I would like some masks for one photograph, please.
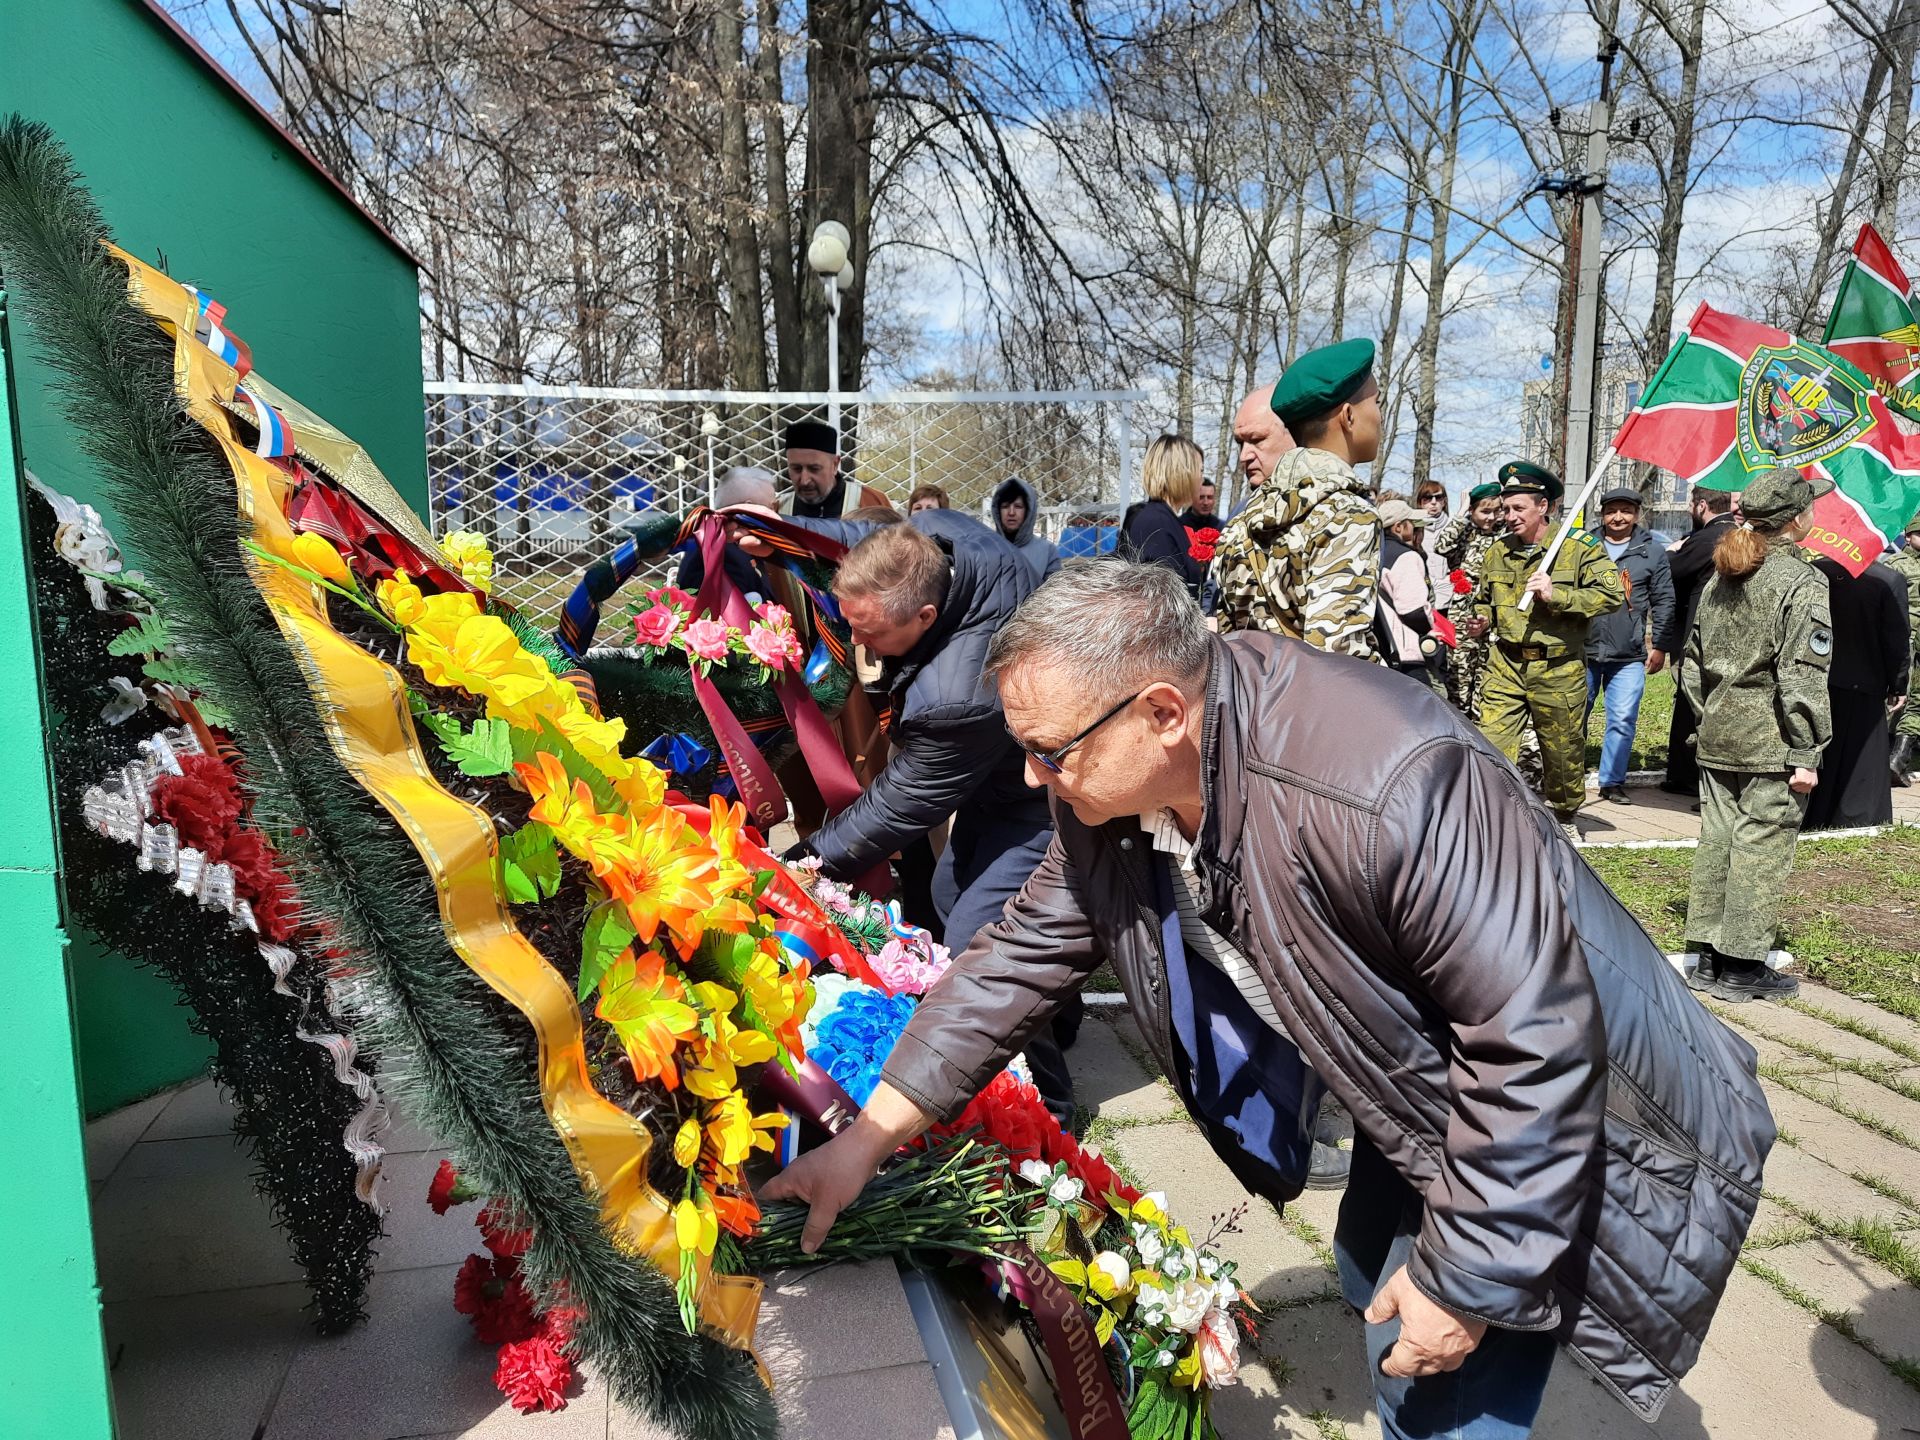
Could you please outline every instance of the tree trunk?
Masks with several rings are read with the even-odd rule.
[[[1404,309],[1405,288],[1412,229],[1418,206],[1417,191],[1409,183],[1399,227],[1399,241],[1393,269],[1388,312],[1380,340],[1377,382],[1385,393],[1395,384],[1394,365],[1397,338]],[[1383,474],[1397,438],[1398,397],[1382,393],[1383,431],[1380,453],[1374,469]]]
[[[759,76],[767,210],[766,239],[768,281],[771,294],[778,388],[790,390],[803,388],[804,345],[798,272],[805,264],[797,254],[792,233],[793,200],[788,179],[784,89],[781,72],[779,0],[758,0],[758,45],[755,64]]]
[[[1897,207],[1908,156],[1908,137],[1914,82],[1915,39],[1920,38],[1920,28],[1913,0],[1902,0],[1891,18],[1884,44],[1891,50],[1891,78],[1884,138],[1878,152],[1878,180],[1874,224],[1889,241],[1897,234]]]
[[[1662,212],[1656,238],[1656,276],[1651,311],[1640,348],[1642,366],[1650,373],[1670,347],[1677,267],[1686,203],[1692,174],[1691,157],[1694,144],[1698,85],[1707,0],[1692,0],[1685,41],[1679,45],[1681,66],[1679,90],[1672,108],[1674,133],[1667,165],[1662,175]]]
[[[1429,197],[1430,220],[1426,313],[1416,342],[1415,439],[1409,493],[1430,478],[1438,383],[1438,352],[1445,315],[1446,286],[1453,263],[1447,252],[1465,99],[1465,69],[1471,57],[1481,13],[1475,0],[1469,0],[1455,19],[1447,44],[1446,121],[1441,128],[1441,153],[1438,180]]]
[[[715,10],[714,40],[722,86],[720,147],[725,216],[725,263],[728,295],[727,370],[729,385],[738,389],[765,390],[767,378],[763,293],[761,285],[759,245],[754,224],[748,149],[747,92],[749,82],[742,49],[741,0],[721,0]]]
[[[1836,250],[1869,126],[1888,70],[1886,51],[1877,45],[1866,77],[1864,93],[1850,134],[1841,169],[1822,217],[1816,248],[1806,276],[1806,286],[1795,329],[1804,334],[1815,327],[1819,305],[1826,289],[1827,273]]]
[[[854,287],[842,295],[839,343],[840,388],[857,390],[864,330],[863,280],[869,246],[871,113],[866,65],[867,20],[864,0],[808,0],[808,91],[805,201],[806,231],[802,247],[818,222],[833,219],[847,226],[851,235],[850,258],[857,278]],[[826,327],[830,322],[823,285],[805,269],[803,257],[801,271],[806,276],[801,303],[803,354],[800,368],[810,389],[826,389]]]

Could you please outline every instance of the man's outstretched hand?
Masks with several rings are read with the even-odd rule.
[[[1402,1323],[1399,1338],[1380,1364],[1383,1374],[1404,1379],[1456,1370],[1479,1344],[1487,1328],[1485,1322],[1459,1316],[1432,1300],[1411,1281],[1403,1264],[1389,1277],[1365,1312],[1365,1321],[1376,1324],[1398,1317]]]
[[[809,1255],[818,1252],[839,1214],[856,1199],[882,1163],[896,1149],[925,1130],[932,1119],[883,1081],[853,1123],[818,1149],[800,1155],[760,1190],[761,1199],[805,1202],[810,1207],[801,1242],[801,1250]]]

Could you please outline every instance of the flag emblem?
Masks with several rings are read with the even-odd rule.
[[[1834,365],[1832,357],[1796,341],[1784,347],[1759,346],[1745,364],[1740,386],[1743,401],[1737,412],[1736,441],[1741,461],[1750,472],[1781,466],[1802,467],[1818,463],[1848,448],[1877,423],[1867,401],[1869,390],[1849,368]]]

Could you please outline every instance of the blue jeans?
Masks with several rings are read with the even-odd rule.
[[[1589,686],[1586,713],[1590,716],[1595,700],[1604,693],[1606,726],[1598,769],[1599,784],[1603,788],[1623,785],[1647,677],[1645,661],[1637,660],[1588,665]]]
[[[1398,1338],[1400,1321],[1366,1324],[1366,1352],[1385,1440],[1526,1440],[1543,1399],[1558,1343],[1551,1331],[1525,1332],[1489,1327],[1475,1349],[1455,1371],[1408,1379],[1385,1376],[1379,1366]],[[1363,1136],[1355,1134],[1350,1176],[1336,1227],[1334,1249],[1344,1299],[1363,1312],[1381,1285],[1407,1261],[1421,1224],[1423,1205],[1418,1195]]]

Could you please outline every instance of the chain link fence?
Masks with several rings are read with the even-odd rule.
[[[680,512],[707,501],[729,467],[752,464],[774,472],[786,492],[782,433],[795,419],[828,419],[828,395],[791,392],[670,391],[431,382],[425,387],[431,517],[435,535],[466,529],[486,535],[495,552],[497,586],[502,594],[539,618],[552,617],[587,565],[619,544],[623,522],[644,511]],[[1146,397],[1138,392],[903,392],[841,396],[842,472],[879,489],[903,512],[916,485],[939,484],[954,507],[985,518],[994,489],[1011,475],[1026,480],[1041,496],[1041,529],[1069,555],[1103,554],[1114,547],[1121,514],[1137,490],[1133,406]]]

